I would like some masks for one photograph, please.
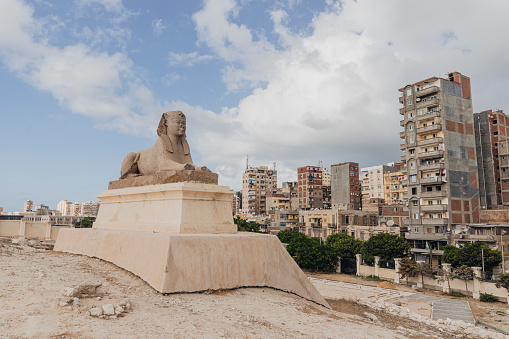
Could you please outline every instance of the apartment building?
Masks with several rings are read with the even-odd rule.
[[[449,74],[447,78],[432,77],[404,87],[399,90],[402,94],[399,99],[403,107],[399,110],[402,117],[400,124],[404,130],[399,135],[404,141],[401,147],[404,153],[401,160],[406,162],[407,186],[408,211],[409,215],[408,223],[409,231],[407,237],[413,245],[413,250],[418,260],[427,260],[432,252],[433,262],[440,264],[440,257],[443,253],[442,246],[451,242],[451,230],[455,224],[479,222],[479,194],[474,132],[474,124],[470,84],[470,79],[457,72]]]
[[[242,203],[242,214],[252,216],[264,215],[267,213],[266,206],[266,193],[275,193],[277,186],[277,171],[269,168],[266,166],[259,166],[256,168],[247,168],[243,174]]]
[[[482,209],[491,209],[497,206],[509,206],[509,117],[501,110],[495,111],[488,110],[474,114],[474,129],[476,144],[477,165],[478,167],[480,203]]]
[[[279,210],[289,210],[290,208],[290,198],[288,195],[281,193],[267,193],[266,196],[266,210],[267,212]]]
[[[281,192],[286,195],[290,197],[290,207],[289,209],[293,210],[297,210],[299,206],[298,191],[298,182],[292,182],[283,182],[282,185]]]
[[[299,205],[299,209],[323,209],[323,194],[322,175],[322,171],[321,167],[311,166],[306,166],[298,168],[298,183]]]
[[[29,212],[33,211],[33,202],[34,201],[28,200],[24,202],[24,212]]]
[[[405,201],[403,197],[407,191],[407,175],[400,170],[396,172],[388,172],[383,175],[384,179],[384,183],[385,191],[384,190],[385,197],[384,199],[387,204],[400,204]]]
[[[235,192],[232,197],[232,213],[234,216],[239,214],[241,213],[242,203],[242,192],[240,191],[236,192]]]
[[[346,162],[337,164],[331,166],[331,204],[333,209],[345,209],[356,210],[360,209],[361,203],[360,198],[359,167],[358,163],[352,162]]]
[[[371,198],[379,198],[384,199],[385,197],[384,174],[390,173],[399,171],[397,167],[393,166],[393,162],[391,165],[381,165],[361,168],[360,180],[361,188],[361,196],[363,200]]]

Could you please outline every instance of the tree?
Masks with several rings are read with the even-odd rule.
[[[416,270],[419,275],[421,275],[421,281],[423,289],[424,287],[424,277],[426,276],[431,278],[435,278],[434,271],[432,267],[429,263],[423,262],[417,262],[416,265]]]
[[[287,245],[287,250],[301,268],[319,270],[327,272],[333,271],[337,267],[339,256],[338,250],[330,246],[320,244],[317,238],[310,238],[306,236],[293,238]]]
[[[399,236],[386,233],[379,233],[369,238],[362,246],[361,251],[364,261],[371,265],[374,263],[374,256],[379,256],[381,265],[388,263],[392,268],[394,265],[394,258],[403,258],[407,256],[412,246],[403,238]]]
[[[94,223],[96,219],[95,217],[85,217],[80,221],[75,221],[73,224],[74,227],[83,228],[92,228],[93,221]]]
[[[296,230],[283,230],[277,234],[277,236],[282,243],[286,243],[287,244],[293,239],[297,237],[304,237],[306,236],[302,233]]]
[[[444,246],[444,253],[443,257],[444,262],[449,263],[454,267],[459,267],[465,265],[469,267],[482,267],[482,252],[484,252],[484,268],[489,271],[495,266],[499,264],[502,260],[502,255],[500,251],[492,250],[481,242],[477,241],[476,242],[468,243],[459,248],[448,245]]]
[[[504,273],[499,276],[499,281],[496,285],[497,288],[503,287],[504,288],[509,292],[509,273]]]
[[[249,222],[244,219],[242,219],[238,217],[234,219],[234,223],[238,226],[238,231],[243,231],[261,233],[258,222],[250,221]]]
[[[399,272],[401,276],[402,279],[406,278],[406,283],[408,286],[408,278],[411,277],[415,277],[418,273],[417,269],[416,268],[416,263],[411,258],[407,257],[405,257],[400,261]]]
[[[355,255],[361,253],[362,241],[356,239],[352,236],[348,235],[344,233],[336,233],[328,236],[326,240],[326,245],[331,246],[335,248],[339,251],[339,256],[342,258],[355,258]]]
[[[456,277],[455,273],[450,270],[441,269],[439,270],[438,281],[439,283],[443,284],[447,283],[448,285],[448,290],[450,293],[451,289],[450,283],[453,279],[457,278]]]
[[[465,281],[466,290],[468,293],[468,288],[467,284],[468,280],[472,279],[474,276],[474,272],[472,268],[468,266],[464,265],[460,266],[462,267],[457,268],[455,272],[455,276]]]

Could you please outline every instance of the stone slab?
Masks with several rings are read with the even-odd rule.
[[[109,182],[108,189],[119,189],[129,187],[137,187],[151,185],[170,184],[168,183],[186,182],[201,183],[218,185],[218,174],[207,171],[193,170],[169,170],[159,172],[153,175],[142,175],[130,177]]]
[[[208,184],[182,182],[179,183],[133,187],[104,191],[97,197],[101,200],[98,215],[92,228],[96,229],[126,231],[136,231],[158,233],[237,233],[237,227],[233,221],[231,205],[231,197],[233,193],[228,187]]]
[[[54,250],[90,256],[108,261],[137,275],[158,291],[163,293],[196,292],[210,290],[230,289],[242,287],[270,287],[295,294],[324,306],[330,307],[284,248],[276,236],[244,232],[233,234],[177,234],[118,231],[91,229],[61,229]]]

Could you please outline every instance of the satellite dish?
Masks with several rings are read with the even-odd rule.
[[[387,223],[387,225],[391,227],[392,226],[394,225],[394,221],[393,220],[389,220]]]

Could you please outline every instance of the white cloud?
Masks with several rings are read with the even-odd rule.
[[[164,30],[166,27],[163,23],[162,19],[157,19],[152,21],[152,28],[154,32],[156,35],[160,35]]]
[[[181,53],[169,52],[168,55],[169,65],[181,65],[189,67],[199,62],[211,60],[213,57],[209,55],[199,55],[197,51],[189,53]]]

